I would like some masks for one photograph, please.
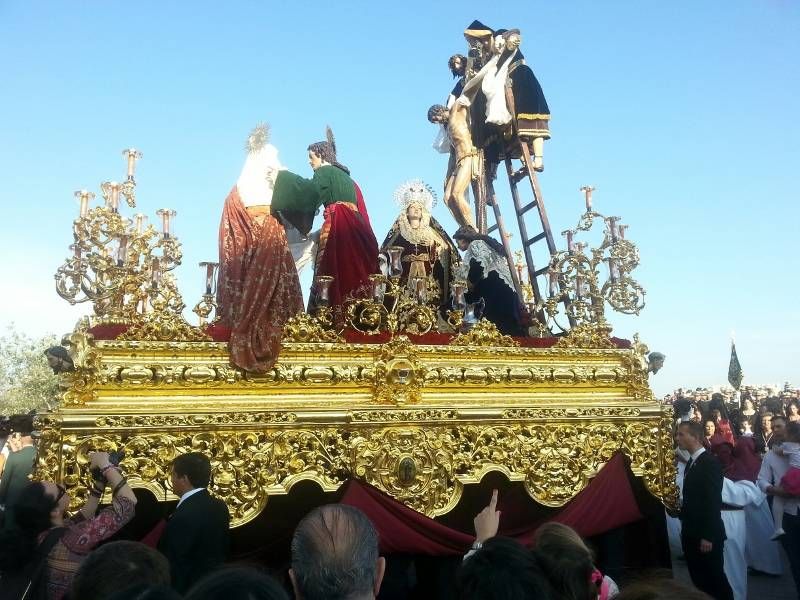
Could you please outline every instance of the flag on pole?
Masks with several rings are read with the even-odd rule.
[[[739,360],[735,348],[735,343],[732,339],[731,346],[731,354],[728,375],[728,380],[734,389],[738,391],[740,387],[743,378],[743,374]]]

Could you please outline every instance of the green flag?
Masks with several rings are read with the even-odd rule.
[[[743,377],[741,366],[737,355],[734,342],[731,343],[731,354],[728,375],[728,380],[735,390],[739,390]]]

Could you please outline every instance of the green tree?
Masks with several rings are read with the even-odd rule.
[[[58,378],[48,366],[44,353],[47,348],[57,344],[57,339],[53,334],[36,340],[21,332],[20,333],[12,323],[0,337],[0,414],[6,415],[23,413],[53,405],[57,401],[58,387]]]

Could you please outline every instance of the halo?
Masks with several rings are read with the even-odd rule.
[[[262,149],[269,141],[270,126],[266,123],[263,122],[258,124],[249,134],[245,145],[247,152],[252,154]]]
[[[420,179],[412,179],[400,185],[394,193],[394,197],[396,204],[402,208],[406,208],[413,202],[420,202],[430,212],[437,203],[437,197],[433,188]]]

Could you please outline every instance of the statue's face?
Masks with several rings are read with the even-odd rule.
[[[406,214],[408,222],[412,229],[417,229],[420,227],[423,214],[422,208],[416,204],[411,204],[407,207]]]
[[[492,48],[494,54],[498,54],[502,53],[502,52],[505,47],[505,38],[501,35],[499,35],[494,37]]]
[[[465,251],[467,250],[469,246],[469,242],[467,240],[463,239],[456,239],[455,241],[457,246],[461,251]]]
[[[309,163],[312,169],[312,170],[316,170],[321,166],[322,166],[324,161],[316,154],[312,151],[308,152]]]

